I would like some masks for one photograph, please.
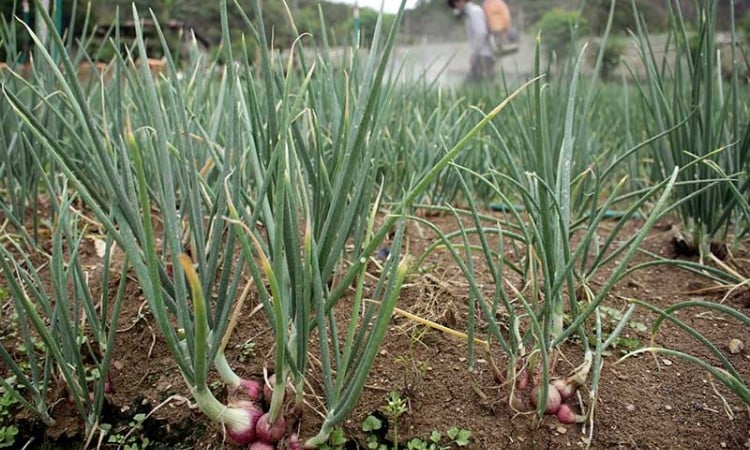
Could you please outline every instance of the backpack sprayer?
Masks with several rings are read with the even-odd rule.
[[[520,36],[518,30],[512,27],[510,11],[506,3],[502,0],[484,0],[482,6],[485,15],[490,36],[490,43],[496,56],[503,56],[518,52],[519,48],[518,42]]]

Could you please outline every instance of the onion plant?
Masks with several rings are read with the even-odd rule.
[[[530,96],[510,107],[514,115],[496,127],[503,132],[496,131],[490,139],[501,143],[489,146],[486,156],[500,166],[511,168],[513,179],[520,180],[524,177],[523,171],[543,171],[545,180],[552,181],[556,161],[551,156],[559,149],[568,151],[571,177],[570,203],[566,208],[571,221],[586,220],[597,200],[592,192],[610,194],[615,184],[610,180],[630,175],[627,166],[619,162],[623,157],[632,158],[632,154],[622,155],[626,144],[622,139],[626,134],[614,135],[623,129],[611,123],[621,121],[614,116],[620,111],[613,111],[611,98],[625,97],[628,91],[601,84],[601,74],[605,47],[610,37],[615,5],[612,1],[607,24],[600,40],[599,50],[588,57],[594,63],[591,72],[581,74],[584,57],[592,52],[580,53],[572,43],[570,55],[558,62],[555,75],[546,77],[543,99]],[[544,119],[538,123],[539,107],[544,101]],[[536,61],[535,73],[539,74],[544,70],[542,61]],[[510,196],[514,204],[523,203],[521,196]],[[544,31],[536,40],[543,47]],[[513,184],[503,186],[506,191],[513,192]],[[571,23],[571,33],[575,33],[579,26]],[[532,129],[527,125],[533,120],[539,125]],[[614,204],[609,208],[628,207]]]
[[[0,209],[11,226],[30,243],[36,240],[41,226],[50,226],[39,222],[46,215],[56,215],[56,201],[48,200],[59,196],[60,180],[53,177],[47,177],[45,172],[53,174],[56,170],[43,152],[38,151],[38,142],[36,136],[27,130],[24,122],[17,120],[14,110],[7,101],[0,104],[0,140],[2,144],[0,152],[0,189],[5,195],[0,196]],[[62,100],[54,98],[43,104],[34,103],[39,91],[54,91],[56,80],[46,65],[37,59],[37,53],[33,46],[26,54],[18,32],[29,24],[8,23],[3,16],[0,20],[0,44],[5,52],[7,66],[0,74],[0,88],[5,92],[11,92],[17,100],[34,111],[38,120],[44,124],[50,134],[62,138],[63,124],[69,117]],[[92,41],[89,23],[91,12],[89,8],[82,25],[71,21],[70,28],[81,27],[82,33],[75,42],[72,34],[68,35],[66,41],[60,43],[70,50],[76,46],[87,47]],[[72,67],[77,67],[87,55],[86,52],[76,52],[72,62]],[[31,216],[31,230],[27,230],[23,220]],[[71,5],[74,18],[78,3],[74,0]],[[83,92],[88,92],[94,88],[92,80]],[[52,112],[48,105],[57,105],[57,112]]]
[[[127,262],[120,274],[110,271],[114,268],[112,254],[114,243],[110,238],[106,240],[100,263],[95,264],[96,270],[84,265],[80,251],[89,237],[86,227],[70,212],[75,196],[64,190],[52,237],[52,254],[41,260],[25,246],[23,240],[8,234],[4,234],[0,248],[0,266],[12,300],[19,343],[12,339],[0,345],[0,357],[9,371],[9,377],[0,380],[3,389],[47,424],[55,422],[50,412],[53,403],[62,399],[49,398],[48,392],[63,391],[67,401],[73,405],[84,421],[86,435],[89,441],[95,434],[104,402],[104,394],[110,390],[109,373],[117,322],[125,293]],[[50,275],[49,284],[39,276],[44,266]],[[93,280],[101,285],[100,293],[91,289]],[[110,282],[116,283],[116,291],[110,290]]]
[[[711,248],[721,257],[726,253],[722,247],[732,234],[741,236],[746,233],[750,212],[746,194],[748,188],[747,163],[750,150],[750,132],[747,109],[742,99],[746,89],[740,82],[742,58],[735,26],[734,7],[730,8],[732,16],[728,53],[722,50],[717,43],[717,0],[696,3],[696,32],[689,32],[691,26],[683,16],[679,2],[669,2],[671,27],[663,49],[656,49],[634,7],[634,14],[638,23],[636,38],[645,73],[645,81],[637,81],[636,85],[642,97],[643,124],[650,135],[673,127],[667,137],[650,145],[655,162],[653,176],[659,178],[671,173],[676,166],[683,166],[718,149],[722,151],[682,172],[679,179],[689,182],[677,184],[675,198],[693,197],[679,207],[678,214],[685,233],[675,236],[678,251],[708,255]],[[698,187],[693,181],[714,179],[718,176],[728,177],[727,182],[715,184],[698,195],[692,195]],[[730,60],[728,73],[722,73],[722,61]]]
[[[36,156],[32,150],[35,141],[29,133],[24,133],[24,125],[16,119],[14,111],[6,101],[0,104],[0,142],[2,146],[0,153],[0,189],[4,193],[0,197],[0,207],[6,219],[18,231],[31,239],[30,235],[21,223],[29,210],[33,213],[33,236],[38,229],[37,198],[40,192],[41,182],[40,164],[34,160]],[[27,72],[21,64],[22,56],[16,27],[6,21],[4,17],[0,17],[0,42],[6,55],[7,65],[0,73],[0,87],[4,90],[11,90],[27,102],[30,97],[28,90],[23,88],[17,79]]]
[[[396,87],[393,95],[389,96],[390,108],[395,111],[404,111],[405,115],[393,115],[384,118],[383,154],[382,174],[389,182],[384,193],[387,201],[396,198],[429,169],[444,155],[444,149],[464,136],[482,116],[478,109],[472,107],[462,92],[433,86],[425,79],[414,83]],[[453,171],[443,171],[431,186],[417,201],[423,205],[439,205],[457,200],[461,193]],[[487,161],[480,147],[485,144],[481,133],[455,161],[484,173],[487,167]],[[492,101],[498,101],[493,92]]]
[[[641,306],[658,315],[652,327],[651,345],[647,347],[628,353],[620,361],[632,356],[646,352],[661,353],[681,358],[702,367],[739,397],[745,405],[750,405],[750,391],[743,375],[739,373],[723,352],[716,347],[712,342],[697,330],[676,317],[676,313],[681,310],[700,308],[720,313],[734,319],[746,327],[750,325],[750,317],[728,306],[722,304],[700,300],[691,300],[677,303],[663,310],[653,305],[641,301],[631,300],[633,304]],[[665,321],[670,322],[688,334],[709,350],[711,355],[720,363],[721,367],[717,367],[714,363],[709,362],[707,358],[695,356],[691,353],[655,346],[655,340],[659,330]]]
[[[30,150],[33,145],[33,138],[29,140],[29,133],[24,133],[23,124],[16,120],[14,110],[4,101],[0,108],[0,141],[2,145],[0,152],[0,187],[4,195],[0,196],[0,208],[8,221],[20,232],[27,232],[20,222],[26,215],[27,211],[32,211],[34,226],[34,230],[38,230],[38,216],[34,212],[38,206],[37,198],[40,191],[41,182],[40,165],[34,161],[34,152]],[[27,97],[26,93],[18,89],[18,82],[8,73],[4,71],[0,76],[2,90],[15,90],[20,97]]]
[[[487,324],[486,350],[497,342],[506,358],[505,370],[493,364],[508,389],[508,400],[512,408],[524,411],[528,399],[538,414],[555,414],[563,423],[593,421],[603,353],[615,340],[632,313],[631,307],[608,337],[602,333],[599,309],[617,282],[627,275],[629,265],[652,226],[668,209],[668,199],[679,173],[676,169],[663,181],[636,194],[620,194],[626,179],[615,179],[616,169],[639,149],[664,135],[657,135],[629,149],[618,150],[610,164],[578,166],[574,160],[585,158],[587,145],[584,139],[590,131],[578,122],[588,119],[578,109],[587,110],[587,104],[577,102],[577,90],[585,47],[576,58],[567,89],[554,90],[539,77],[524,100],[535,106],[526,115],[517,114],[517,105],[510,109],[516,114],[505,121],[518,121],[512,129],[528,129],[521,138],[509,136],[504,127],[493,129],[500,164],[489,174],[477,173],[455,164],[470,207],[467,214],[472,227],[461,224],[459,232],[449,236],[434,230],[469,280],[469,318],[467,334],[471,362],[478,318]],[[519,195],[520,208],[509,208],[499,217],[484,216],[470,194],[478,183],[490,187],[501,202],[509,206]],[[559,375],[557,365],[564,344],[569,338],[581,347],[581,364],[565,376]],[[614,205],[620,203],[628,206],[607,239],[601,240],[599,227]],[[472,255],[481,253],[492,277],[494,288],[489,295],[482,290]],[[623,236],[623,227],[647,202],[654,202],[650,212],[633,236]],[[583,386],[589,387],[586,414],[576,414],[565,402]],[[562,104],[561,130],[549,130],[553,104]],[[577,188],[586,194],[585,208],[574,215]],[[526,285],[514,286],[506,276],[508,269],[519,273]],[[540,50],[537,44],[536,61],[537,74],[541,66]],[[597,289],[589,282],[595,275],[602,283]],[[497,323],[499,312],[508,319],[506,323]],[[471,244],[470,235],[476,235],[479,243]],[[505,250],[510,243],[513,253]],[[578,245],[571,246],[575,236]]]

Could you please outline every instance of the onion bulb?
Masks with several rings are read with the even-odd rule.
[[[517,389],[523,391],[527,388],[528,384],[528,372],[526,368],[524,366],[518,373],[516,380],[516,385]]]
[[[265,412],[258,420],[255,427],[256,438],[261,441],[273,444],[277,443],[284,435],[286,426],[283,417],[278,417],[273,424],[269,424],[269,414]]]
[[[300,442],[298,434],[294,433],[289,436],[289,437],[286,442],[286,448],[290,450],[302,450],[302,443]]]
[[[234,420],[225,422],[227,433],[232,440],[241,445],[246,445],[256,440],[256,429],[259,418],[263,415],[263,411],[253,402],[249,401],[233,401],[226,410],[232,412],[232,415],[240,416],[242,420]]]
[[[252,400],[257,401],[261,400],[263,395],[263,388],[261,384],[257,381],[250,379],[241,379],[239,387],[240,391]]]
[[[261,441],[257,441],[255,442],[249,446],[248,450],[274,450],[277,448],[272,444],[270,444],[266,442]]]
[[[548,387],[546,407],[544,413],[547,414],[555,414],[561,406],[561,398],[560,394],[556,388],[550,384]],[[542,392],[542,386],[539,386],[532,391],[531,398],[532,403],[536,408],[537,404],[538,397]]]
[[[516,392],[510,399],[509,403],[512,408],[516,410],[521,410],[525,409],[524,401],[519,396]]]
[[[551,385],[559,392],[560,396],[563,401],[573,396],[577,389],[577,385],[575,383],[568,380],[559,379],[551,380]]]
[[[575,414],[571,408],[567,404],[562,404],[557,411],[556,415],[558,419],[561,423],[566,424],[581,423],[585,421],[585,417],[580,415]]]

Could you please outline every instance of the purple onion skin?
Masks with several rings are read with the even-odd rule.
[[[274,450],[277,448],[272,444],[268,444],[270,443],[259,441],[257,441],[253,443],[248,447],[248,450]]]
[[[558,411],[561,406],[561,397],[559,392],[552,385],[548,385],[548,394],[547,399],[546,408],[544,412],[549,415],[554,414]],[[541,393],[543,387],[539,386],[533,390],[531,396],[532,405],[537,406],[537,398]]]
[[[264,413],[257,421],[255,429],[256,438],[260,441],[273,444],[277,443],[283,436],[285,432],[285,421],[283,417],[279,417],[272,425],[269,422],[269,417],[268,413]]]
[[[516,382],[516,386],[518,390],[524,391],[528,386],[528,372],[526,368],[522,368],[518,373],[517,375]]]
[[[576,388],[574,384],[561,379],[556,379],[551,382],[551,385],[559,392],[560,396],[563,401],[573,396],[576,390]]]
[[[250,427],[243,429],[235,429],[231,427],[227,427],[227,433],[231,440],[236,443],[240,445],[247,445],[255,440],[255,430]]]
[[[561,423],[566,424],[582,423],[586,417],[575,414],[571,408],[567,404],[562,404],[558,410],[556,414],[557,418]]]
[[[251,400],[258,401],[262,399],[264,394],[263,390],[263,386],[260,382],[250,379],[242,379],[240,382],[240,391],[248,396]]]
[[[289,450],[303,450],[303,448],[302,444],[299,439],[299,436],[295,433],[290,436],[289,437],[286,442],[286,448]]]
[[[104,383],[103,393],[108,394],[112,392],[113,392],[112,386],[110,382],[108,381]],[[90,402],[94,402],[95,398],[95,394],[93,391],[89,391],[89,398]],[[72,394],[69,394],[68,401],[69,404],[74,404],[74,399]]]
[[[235,408],[241,408],[247,411],[250,420],[247,426],[238,428],[227,426],[227,433],[232,440],[241,445],[246,445],[256,440],[256,426],[263,412],[254,402],[246,401],[231,402],[230,407]]]

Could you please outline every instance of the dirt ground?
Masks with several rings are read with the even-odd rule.
[[[357,408],[343,424],[348,449],[368,448],[361,424],[370,413],[383,417],[388,393],[395,389],[406,401],[407,411],[398,421],[400,446],[415,437],[427,439],[434,430],[443,433],[453,426],[472,431],[469,449],[498,449],[585,448],[590,430],[580,425],[561,425],[553,416],[537,420],[533,414],[515,414],[508,404],[507,391],[498,384],[485,355],[478,350],[474,372],[469,372],[465,341],[395,314]],[[622,349],[615,349],[604,359],[591,448],[638,449],[738,449],[750,447],[750,422],[747,408],[704,370],[682,360],[647,354],[617,362]],[[144,311],[145,302],[135,281],[128,284],[128,296],[119,323],[111,372],[112,392],[107,395],[102,423],[112,424],[113,432],[128,433],[136,413],[151,414],[133,436],[150,441],[148,449],[236,448],[223,440],[221,431],[185,402],[188,391],[150,315]],[[409,277],[396,307],[455,330],[465,330],[468,314],[466,281],[447,251],[438,250],[430,255],[423,266]],[[616,286],[605,305],[622,311],[631,297],[663,307],[695,297],[719,302],[727,291],[704,292],[712,283],[697,275],[669,266],[656,266],[633,274]],[[16,442],[22,448],[81,448],[83,436],[81,419],[64,399],[64,386],[48,393],[56,426],[46,429],[23,412],[18,415],[21,430]],[[244,377],[260,377],[272,346],[272,337],[261,313],[240,322],[227,351],[230,362]],[[742,375],[750,373],[750,355],[745,351],[732,355],[726,348],[731,339],[747,340],[747,328],[725,317],[696,310],[684,310],[678,317],[704,334],[724,352]],[[288,431],[299,431],[303,439],[315,434],[321,422],[320,383],[314,363],[310,370],[306,408],[299,421],[288,421]],[[667,324],[656,337],[655,344],[684,351],[714,362],[708,351],[683,332]],[[674,257],[671,224],[662,220],[650,234],[642,247],[666,257]],[[654,316],[640,307],[630,321],[646,327],[628,327],[622,337],[646,346]],[[417,255],[436,239],[428,229],[414,226],[408,229],[407,243],[410,254]],[[563,376],[582,359],[580,345],[566,343],[557,372]],[[740,287],[724,301],[747,315],[750,305],[750,290]],[[5,332],[11,325],[12,306],[4,305],[0,317],[0,337],[8,344]],[[457,229],[455,219],[449,216],[430,218],[443,232]],[[92,271],[97,270],[93,242],[85,253]],[[255,307],[255,299],[244,304],[248,313]],[[634,233],[640,223],[632,221],[627,232]],[[499,349],[494,349],[496,361],[504,361]],[[523,281],[511,276],[508,281],[518,286]],[[572,409],[580,413],[578,402],[571,402]],[[108,289],[118,288],[115,276]],[[587,402],[589,392],[583,389],[582,398]],[[746,256],[741,247],[734,257]],[[599,285],[596,279],[590,285],[595,291]],[[104,440],[102,448],[115,448]],[[486,285],[492,285],[485,270]]]

